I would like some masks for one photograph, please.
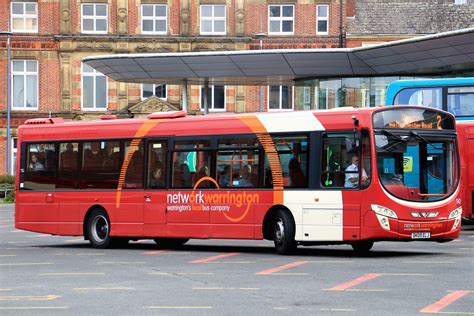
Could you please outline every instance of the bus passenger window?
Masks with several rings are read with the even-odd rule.
[[[59,165],[56,186],[58,188],[77,188],[78,161],[79,157],[78,153],[79,147],[79,143],[59,143]]]
[[[259,186],[259,153],[258,140],[255,138],[243,138],[241,139],[223,139],[219,140],[219,149],[216,160],[217,180],[220,188],[227,188],[231,187],[236,188],[253,188]]]
[[[137,145],[136,143],[127,141],[125,145],[125,150],[124,165],[127,164],[128,165],[123,186],[124,189],[143,189],[144,162],[143,147],[143,142],[140,141]]]
[[[83,189],[116,189],[118,185],[118,181],[120,173],[121,163],[121,143],[118,141],[97,141],[95,142],[86,142],[82,143],[82,164],[80,188]]]
[[[278,136],[274,135],[272,138],[278,153],[282,173],[284,188],[303,188],[308,186],[307,176],[308,168],[308,139],[307,135]],[[270,166],[269,162],[266,162],[266,166]],[[270,180],[266,176],[266,181]]]
[[[166,181],[166,162],[167,146],[166,142],[154,142],[149,144],[148,149],[148,187],[152,189],[161,189],[165,187]]]
[[[368,177],[366,171],[359,172],[360,164],[360,154],[357,148],[348,148],[348,139],[352,140],[354,138],[354,134],[325,134],[322,143],[321,186],[324,188],[339,188],[352,189],[359,188],[360,179],[359,174],[362,176],[362,181],[367,181]]]
[[[27,146],[27,151],[24,186],[23,189],[30,190],[54,190],[56,187],[56,168],[57,164],[56,145],[53,143],[42,143],[40,144],[31,144]]]
[[[210,177],[215,178],[210,170],[212,153],[210,150],[210,142],[206,140],[186,140],[182,141],[176,141],[172,158],[172,188],[188,188],[190,189],[195,187],[204,188],[214,188],[215,186],[210,180],[201,180],[202,178],[210,176]]]

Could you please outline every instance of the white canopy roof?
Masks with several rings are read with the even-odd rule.
[[[319,77],[411,75],[427,75],[447,73],[455,71],[474,71],[474,28],[454,31],[393,42],[373,46],[348,49],[295,49],[273,50],[228,51],[175,53],[121,54],[87,57],[82,61],[115,80],[125,82],[178,84],[186,80],[191,84],[200,84],[207,80],[212,84],[236,84],[240,85],[271,84],[289,84],[296,80]]]

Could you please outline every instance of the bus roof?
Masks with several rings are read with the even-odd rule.
[[[392,82],[388,87],[386,93],[386,105],[392,105],[396,96],[400,90],[412,88],[427,88],[442,87],[465,86],[474,86],[474,77],[462,77],[457,78],[453,78],[431,79],[421,79],[399,80]]]
[[[66,121],[58,120],[44,124],[31,124],[21,125],[19,129],[19,137],[23,140],[49,141],[62,139],[67,140],[91,139],[138,138],[146,136],[158,137],[177,136],[251,134],[268,132],[272,133],[281,132],[303,132],[329,130],[352,130],[356,123],[363,127],[369,127],[372,123],[372,113],[379,110],[391,110],[387,107],[369,108],[354,108],[349,107],[329,110],[309,111],[276,112],[233,114],[225,114],[201,116],[171,116],[161,119],[159,115],[152,115],[148,118],[134,119],[114,119],[87,121]]]

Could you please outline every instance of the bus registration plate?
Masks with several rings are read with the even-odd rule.
[[[429,239],[430,237],[430,232],[412,232],[411,237],[413,239]]]

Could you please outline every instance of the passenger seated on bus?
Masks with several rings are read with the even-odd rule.
[[[222,187],[230,187],[230,165],[225,165],[223,170],[220,176],[219,181],[219,186]]]
[[[209,169],[206,165],[202,165],[199,169],[194,175],[193,182],[193,184],[196,184],[201,178],[208,177],[209,175]],[[210,181],[204,181],[199,184],[200,189],[201,188],[206,188],[210,187]]]
[[[178,187],[190,188],[192,183],[191,178],[192,180],[192,175],[190,172],[188,164],[184,163],[182,163],[179,168],[178,179]]]
[[[30,158],[29,169],[29,170],[36,171],[44,171],[45,169],[43,164],[39,162],[37,157],[36,154],[32,154]]]
[[[349,188],[357,188],[359,185],[359,180],[358,163],[359,161],[358,156],[354,155],[353,157],[352,155],[352,164],[348,166],[345,170],[346,171],[344,187]],[[366,182],[368,178],[366,173],[364,169],[362,171],[362,182]]]
[[[239,186],[244,187],[253,187],[254,185],[252,181],[251,182],[252,176],[252,169],[251,165],[245,165],[242,169],[242,176],[239,180]]]
[[[165,174],[164,176],[163,169],[161,163],[159,164],[157,164],[157,166],[152,173],[150,178],[149,187],[153,189],[162,188],[164,188],[165,184],[165,178],[164,180]]]
[[[305,176],[301,169],[301,166],[297,158],[292,158],[289,162],[289,167],[288,165],[289,170],[290,182],[290,187],[304,187],[306,182]]]

